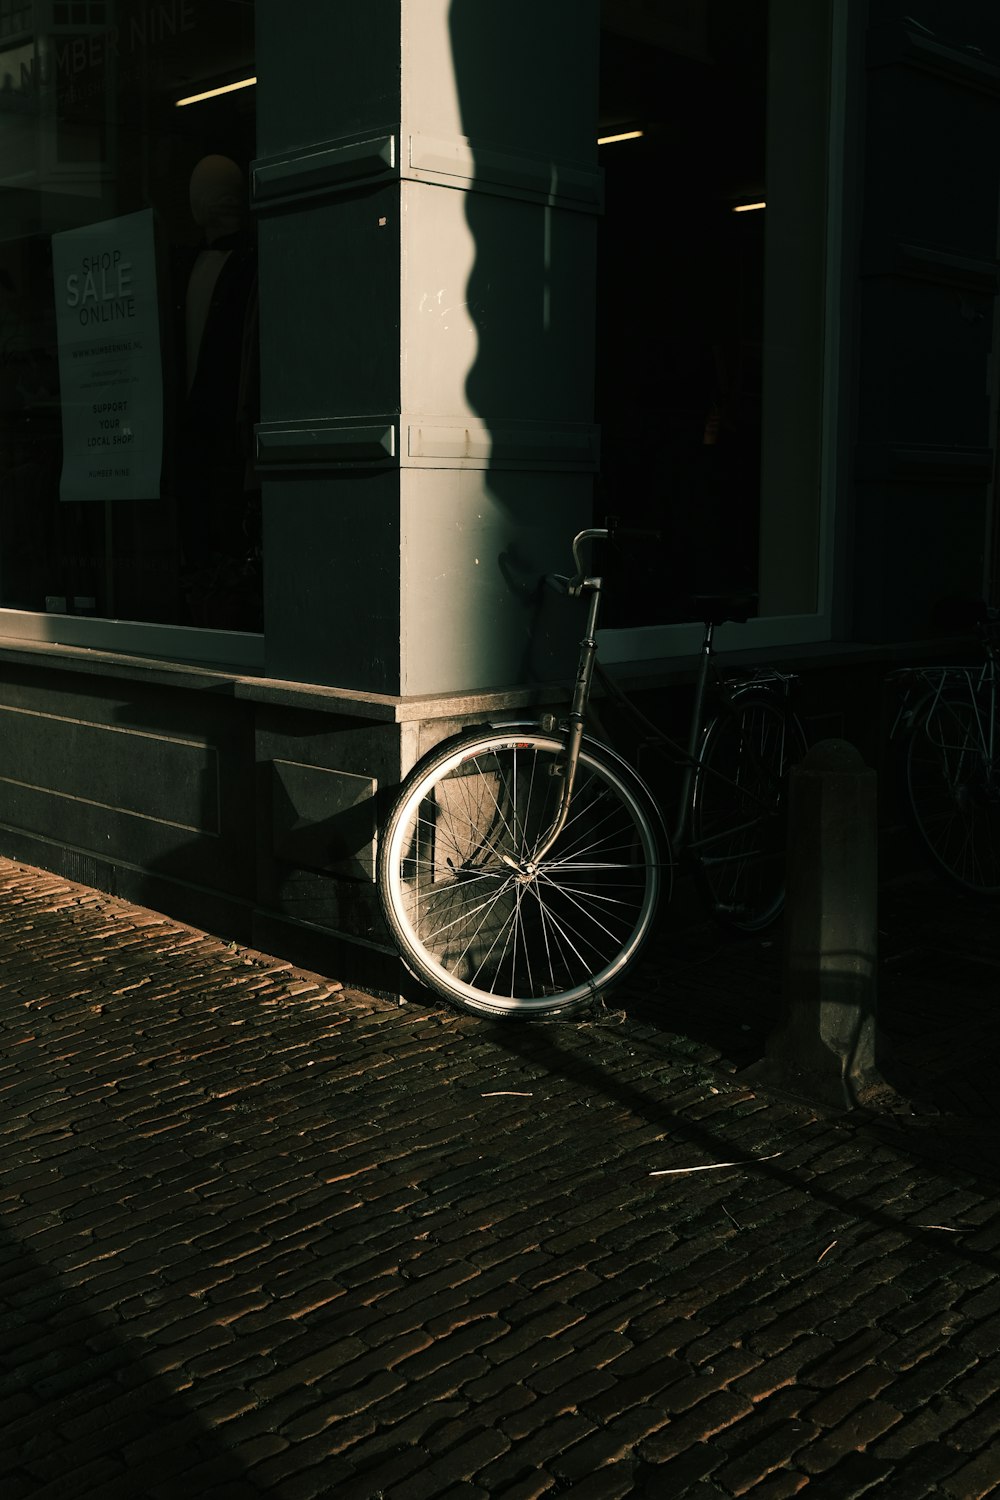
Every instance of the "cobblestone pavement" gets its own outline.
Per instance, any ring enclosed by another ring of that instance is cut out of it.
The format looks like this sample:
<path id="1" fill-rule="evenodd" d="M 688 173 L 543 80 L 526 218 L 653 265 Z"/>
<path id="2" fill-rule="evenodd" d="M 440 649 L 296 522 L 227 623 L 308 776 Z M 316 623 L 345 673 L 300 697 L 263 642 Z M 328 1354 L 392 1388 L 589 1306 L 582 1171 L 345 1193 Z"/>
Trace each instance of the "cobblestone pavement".
<path id="1" fill-rule="evenodd" d="M 893 1106 L 834 1119 L 749 1089 L 738 1070 L 759 1051 L 777 986 L 777 945 L 732 948 L 698 928 L 658 939 L 614 1009 L 589 1022 L 503 1027 L 416 1005 L 396 1007 L 40 872 L 0 860 L 0 1258 L 0 1493 L 4 1500 L 186 1496 L 435 1500 L 439 1497 L 753 1497 L 979 1497 L 1000 1485 L 1000 1287 L 995 1276 L 1000 1224 L 992 1098 L 997 1075 L 993 915 L 904 889 L 884 905 L 883 997 L 897 1090 Z"/>

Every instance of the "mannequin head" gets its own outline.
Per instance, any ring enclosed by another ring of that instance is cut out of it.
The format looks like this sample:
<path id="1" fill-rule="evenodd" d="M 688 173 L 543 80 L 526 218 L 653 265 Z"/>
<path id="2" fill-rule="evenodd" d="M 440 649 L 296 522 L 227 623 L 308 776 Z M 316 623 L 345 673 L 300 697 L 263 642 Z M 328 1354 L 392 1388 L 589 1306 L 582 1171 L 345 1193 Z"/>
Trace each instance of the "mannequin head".
<path id="1" fill-rule="evenodd" d="M 191 175 L 189 192 L 192 217 L 210 243 L 223 236 L 235 233 L 242 227 L 246 200 L 246 190 L 243 175 L 236 163 L 226 156 L 208 155 L 199 161 Z"/>

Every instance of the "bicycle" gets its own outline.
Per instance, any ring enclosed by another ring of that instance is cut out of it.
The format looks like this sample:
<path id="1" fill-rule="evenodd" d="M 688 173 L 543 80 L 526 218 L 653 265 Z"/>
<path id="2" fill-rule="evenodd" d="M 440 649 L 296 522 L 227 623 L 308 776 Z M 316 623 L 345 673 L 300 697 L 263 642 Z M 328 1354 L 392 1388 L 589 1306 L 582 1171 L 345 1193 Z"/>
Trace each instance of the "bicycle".
<path id="1" fill-rule="evenodd" d="M 984 659 L 975 665 L 940 665 L 905 668 L 891 674 L 889 680 L 902 685 L 902 696 L 890 734 L 899 746 L 904 811 L 935 871 L 965 891 L 982 896 L 1000 896 L 1000 737 L 998 733 L 998 631 L 1000 612 L 979 603 L 950 609 L 948 623 L 976 625 Z"/>
<path id="2" fill-rule="evenodd" d="M 688 856 L 714 915 L 738 931 L 758 931 L 778 917 L 784 898 L 785 785 L 788 766 L 806 752 L 805 736 L 788 703 L 793 677 L 770 670 L 723 678 L 714 663 L 714 629 L 728 619 L 746 620 L 753 600 L 716 596 L 702 599 L 705 626 L 686 749 L 650 726 L 684 773 L 672 837 L 644 780 L 619 753 L 584 730 L 596 662 L 596 631 L 603 581 L 582 566 L 581 547 L 613 535 L 609 527 L 584 529 L 573 540 L 574 575 L 548 580 L 571 597 L 590 596 L 571 703 L 565 718 L 493 723 L 469 729 L 431 750 L 404 779 L 380 837 L 377 877 L 383 913 L 407 969 L 442 998 L 473 1013 L 501 1018 L 565 1016 L 595 1002 L 620 979 L 650 933 L 661 892 L 672 890 L 675 847 Z M 719 702 L 715 713 L 704 719 L 710 679 Z"/>

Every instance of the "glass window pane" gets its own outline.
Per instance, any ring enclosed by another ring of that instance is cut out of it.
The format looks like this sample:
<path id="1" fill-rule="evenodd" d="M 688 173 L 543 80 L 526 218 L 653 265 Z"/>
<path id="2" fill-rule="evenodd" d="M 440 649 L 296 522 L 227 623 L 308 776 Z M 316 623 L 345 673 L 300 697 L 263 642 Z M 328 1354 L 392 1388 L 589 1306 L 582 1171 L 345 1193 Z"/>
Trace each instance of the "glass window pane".
<path id="1" fill-rule="evenodd" d="M 27 18 L 36 27 L 0 50 L 0 183 L 6 208 L 0 242 L 0 606 L 252 630 L 261 628 L 259 505 L 249 448 L 256 411 L 255 242 L 247 211 L 247 170 L 256 150 L 253 87 L 178 109 L 177 99 L 254 74 L 252 0 L 216 0 L 215 4 L 78 1 L 35 8 Z M 49 13 L 53 29 L 36 29 Z"/>
<path id="2" fill-rule="evenodd" d="M 729 592 L 755 593 L 761 615 L 805 614 L 817 608 L 829 47 L 829 0 L 746 0 L 651 7 L 624 0 L 605 0 L 602 10 L 601 135 L 611 139 L 601 149 L 606 198 L 599 253 L 597 415 L 602 427 L 602 484 L 597 509 L 663 533 L 663 551 L 621 560 L 622 577 L 609 593 L 608 624 L 654 624 L 692 618 L 691 594 Z"/>

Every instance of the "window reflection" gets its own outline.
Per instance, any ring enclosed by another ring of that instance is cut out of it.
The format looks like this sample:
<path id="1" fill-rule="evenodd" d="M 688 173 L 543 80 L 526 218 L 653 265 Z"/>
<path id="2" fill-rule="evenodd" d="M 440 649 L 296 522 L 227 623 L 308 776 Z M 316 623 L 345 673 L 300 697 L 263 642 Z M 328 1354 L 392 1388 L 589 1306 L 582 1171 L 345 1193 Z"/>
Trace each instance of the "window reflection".
<path id="1" fill-rule="evenodd" d="M 642 135 L 601 146 L 607 200 L 600 235 L 597 323 L 597 414 L 602 430 L 602 483 L 597 510 L 663 533 L 662 555 L 621 558 L 618 585 L 609 595 L 608 623 L 625 626 L 692 619 L 690 595 L 713 592 L 755 593 L 760 615 L 806 614 L 817 608 L 823 360 L 830 12 L 827 0 L 804 6 L 797 0 L 666 0 L 654 8 L 626 0 L 602 3 L 601 137 L 639 129 Z"/>
<path id="2" fill-rule="evenodd" d="M 248 445 L 256 408 L 255 248 L 247 214 L 246 176 L 254 151 L 254 89 L 250 86 L 177 110 L 178 99 L 254 73 L 253 0 L 69 0 L 44 6 L 0 0 L 0 189 L 4 224 L 0 250 L 0 606 L 245 630 L 261 628 L 259 508 Z M 137 352 L 155 350 L 160 386 Z M 153 301 L 138 306 L 146 283 Z M 159 424 L 145 420 L 159 403 Z"/>

